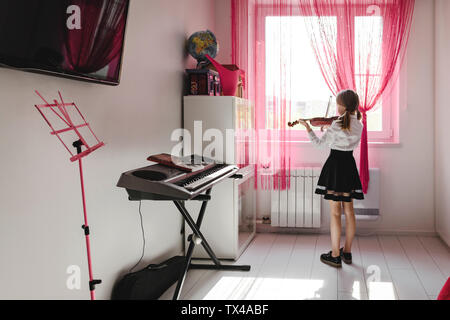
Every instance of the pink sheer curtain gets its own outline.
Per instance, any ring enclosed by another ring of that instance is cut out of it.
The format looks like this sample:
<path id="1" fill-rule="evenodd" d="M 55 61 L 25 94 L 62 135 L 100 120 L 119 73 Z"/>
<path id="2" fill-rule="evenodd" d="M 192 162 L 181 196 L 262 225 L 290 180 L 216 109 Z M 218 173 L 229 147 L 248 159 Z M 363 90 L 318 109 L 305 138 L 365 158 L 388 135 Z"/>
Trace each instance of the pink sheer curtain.
<path id="1" fill-rule="evenodd" d="M 382 96 L 388 94 L 397 77 L 407 44 L 415 0 L 232 0 L 232 61 L 247 72 L 246 85 L 246 97 L 255 103 L 256 117 L 256 170 L 263 187 L 269 186 L 269 178 L 275 174 L 274 187 L 285 188 L 289 183 L 289 174 L 293 160 L 291 146 L 295 136 L 286 127 L 287 122 L 291 120 L 291 103 L 293 94 L 296 89 L 292 84 L 293 74 L 303 71 L 295 69 L 293 43 L 298 27 L 288 17 L 302 16 L 317 61 L 326 84 L 335 96 L 342 89 L 355 89 L 360 96 L 364 127 L 361 144 L 360 173 L 364 193 L 368 190 L 369 174 L 367 136 L 367 112 L 378 106 Z M 270 27 L 270 34 L 265 30 Z"/>
<path id="2" fill-rule="evenodd" d="M 291 69 L 292 52 L 289 41 L 294 31 L 289 24 L 280 19 L 274 19 L 270 20 L 272 34 L 266 38 L 267 17 L 294 16 L 294 7 L 286 0 L 271 1 L 251 0 L 232 0 L 232 53 L 233 62 L 246 72 L 245 96 L 255 104 L 255 125 L 256 131 L 255 135 L 256 145 L 255 149 L 256 172 L 257 176 L 256 183 L 260 182 L 263 188 L 268 188 L 272 183 L 275 188 L 286 188 L 289 184 L 290 171 L 292 163 L 291 132 L 286 124 L 290 121 L 292 95 L 291 74 L 294 70 Z M 270 68 L 266 68 L 266 55 L 271 55 L 271 61 L 277 61 Z M 271 79 L 267 84 L 265 80 L 267 76 Z M 265 43 L 270 41 L 270 45 Z"/>
<path id="3" fill-rule="evenodd" d="M 369 182 L 368 142 L 367 123 L 368 112 L 377 106 L 381 99 L 389 93 L 398 78 L 398 74 L 406 49 L 413 15 L 415 0 L 298 0 L 302 15 L 312 17 L 305 20 L 314 50 L 323 75 L 330 89 L 335 95 L 340 91 L 346 89 L 352 89 L 357 91 L 360 97 L 360 108 L 364 129 L 362 135 L 360 153 L 360 176 L 363 187 L 363 192 L 367 193 Z M 329 16 L 336 16 L 337 24 L 331 20 Z M 392 107 L 386 104 L 384 108 Z"/>

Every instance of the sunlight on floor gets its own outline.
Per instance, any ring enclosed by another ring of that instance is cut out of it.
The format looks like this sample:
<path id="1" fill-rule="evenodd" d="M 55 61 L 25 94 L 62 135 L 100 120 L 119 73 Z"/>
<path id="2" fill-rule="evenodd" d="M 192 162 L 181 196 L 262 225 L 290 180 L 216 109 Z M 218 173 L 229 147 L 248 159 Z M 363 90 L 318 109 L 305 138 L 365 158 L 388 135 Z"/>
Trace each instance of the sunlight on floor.
<path id="1" fill-rule="evenodd" d="M 370 300 L 396 300 L 395 296 L 393 284 L 390 282 L 368 282 L 369 301 Z"/>
<path id="2" fill-rule="evenodd" d="M 230 299 L 243 300 L 247 299 L 288 300 L 323 299 L 324 291 L 328 289 L 324 287 L 325 281 L 318 279 L 293 279 L 289 278 L 283 279 L 279 278 L 249 277 L 238 277 L 226 276 L 221 278 L 203 298 L 205 300 L 228 300 Z M 369 295 L 368 296 L 370 300 L 395 300 L 394 288 L 391 282 L 368 282 Z M 360 300 L 366 297 L 364 288 L 364 297 L 362 295 L 361 282 L 355 281 L 352 288 L 351 299 Z"/>
<path id="3" fill-rule="evenodd" d="M 360 283 L 359 281 L 355 281 L 353 285 L 352 292 L 352 298 L 356 300 L 361 300 L 361 292 Z"/>
<path id="4" fill-rule="evenodd" d="M 316 299 L 321 296 L 317 293 L 323 285 L 323 280 L 288 279 L 270 278 L 237 277 L 222 277 L 216 284 L 207 294 L 204 298 L 205 300 L 214 299 L 262 299 L 289 300 Z"/>

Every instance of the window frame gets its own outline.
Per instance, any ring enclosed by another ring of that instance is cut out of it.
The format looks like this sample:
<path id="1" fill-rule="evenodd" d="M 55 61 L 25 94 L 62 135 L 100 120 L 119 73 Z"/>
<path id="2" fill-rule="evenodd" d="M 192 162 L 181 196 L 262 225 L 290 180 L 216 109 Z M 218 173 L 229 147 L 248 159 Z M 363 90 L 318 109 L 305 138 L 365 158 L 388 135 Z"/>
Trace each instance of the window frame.
<path id="1" fill-rule="evenodd" d="M 396 127 L 394 123 L 398 123 L 398 112 L 400 101 L 400 85 L 402 78 L 402 74 L 398 71 L 399 78 L 392 86 L 390 94 L 385 94 L 381 97 L 382 113 L 382 131 L 368 131 L 368 142 L 377 144 L 382 143 L 394 143 L 398 142 L 398 124 Z M 266 33 L 266 17 L 275 16 L 271 14 L 271 6 L 267 5 L 256 5 L 256 17 L 264 21 L 264 23 L 262 35 L 257 35 L 257 39 L 266 51 L 266 41 L 265 37 Z M 286 129 L 287 132 L 283 136 L 290 140 L 289 142 L 296 142 L 300 143 L 309 142 L 308 133 L 304 130 Z M 267 110 L 265 89 L 263 89 L 261 95 L 264 102 L 264 117 L 259 120 L 260 125 L 259 129 L 263 131 L 262 135 L 269 137 L 274 136 L 272 130 L 280 130 L 267 128 L 267 121 L 266 114 Z M 338 38 L 349 33 L 340 30 L 346 23 L 346 18 L 338 16 L 332 15 L 337 18 Z M 351 22 L 354 28 L 356 17 L 360 17 L 361 15 L 352 14 Z M 264 85 L 260 86 L 261 89 L 265 87 L 266 76 L 264 70 Z M 266 55 L 264 52 L 264 57 L 262 62 L 266 67 Z M 371 111 L 368 111 L 369 118 Z M 401 66 L 397 65 L 397 69 Z M 313 131 L 317 131 L 314 127 Z"/>

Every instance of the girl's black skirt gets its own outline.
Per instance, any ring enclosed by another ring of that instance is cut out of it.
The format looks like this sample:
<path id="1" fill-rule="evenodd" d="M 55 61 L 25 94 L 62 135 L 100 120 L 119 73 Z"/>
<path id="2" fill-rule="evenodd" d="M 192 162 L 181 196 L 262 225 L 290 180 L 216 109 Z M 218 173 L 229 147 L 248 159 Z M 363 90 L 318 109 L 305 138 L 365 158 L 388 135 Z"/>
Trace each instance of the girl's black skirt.
<path id="1" fill-rule="evenodd" d="M 353 156 L 353 151 L 340 151 L 332 149 L 330 154 L 322 169 L 315 193 L 324 195 L 324 199 L 336 201 L 350 202 L 354 199 L 363 200 L 364 196 L 362 191 L 362 187 L 358 171 L 355 160 Z"/>

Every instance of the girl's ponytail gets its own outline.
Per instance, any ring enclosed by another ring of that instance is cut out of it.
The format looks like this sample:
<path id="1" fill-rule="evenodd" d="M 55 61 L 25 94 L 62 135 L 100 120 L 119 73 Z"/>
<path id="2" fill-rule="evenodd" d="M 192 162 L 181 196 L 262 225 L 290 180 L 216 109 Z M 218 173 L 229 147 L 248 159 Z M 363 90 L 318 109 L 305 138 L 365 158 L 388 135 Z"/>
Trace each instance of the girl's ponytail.
<path id="1" fill-rule="evenodd" d="M 343 130 L 348 130 L 350 129 L 351 119 L 350 114 L 349 112 L 345 112 L 345 113 L 341 118 L 341 126 Z"/>
<path id="2" fill-rule="evenodd" d="M 360 120 L 362 119 L 362 115 L 360 111 L 359 112 L 359 107 L 357 110 L 357 119 Z"/>
<path id="3" fill-rule="evenodd" d="M 345 106 L 346 110 L 345 114 L 340 117 L 340 123 L 343 130 L 350 130 L 351 122 L 351 115 L 356 111 L 357 115 L 359 121 L 361 118 L 361 114 L 359 110 L 359 97 L 355 91 L 349 90 L 344 90 L 339 93 L 336 98 L 336 102 L 341 106 Z"/>

